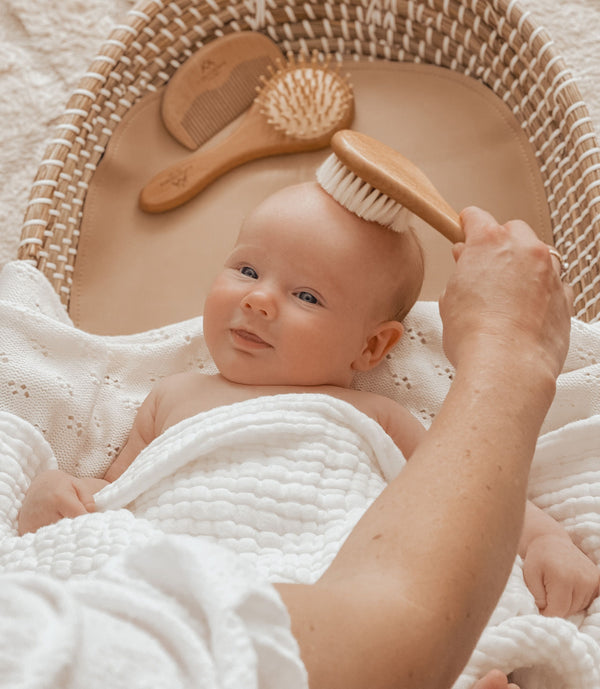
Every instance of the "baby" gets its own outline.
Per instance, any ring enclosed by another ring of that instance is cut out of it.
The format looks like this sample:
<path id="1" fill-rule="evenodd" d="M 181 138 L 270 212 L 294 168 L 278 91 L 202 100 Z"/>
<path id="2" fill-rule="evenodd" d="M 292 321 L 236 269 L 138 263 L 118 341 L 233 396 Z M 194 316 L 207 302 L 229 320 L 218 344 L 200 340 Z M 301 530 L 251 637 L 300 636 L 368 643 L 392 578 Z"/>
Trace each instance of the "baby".
<path id="1" fill-rule="evenodd" d="M 73 517 L 95 510 L 93 493 L 120 476 L 149 443 L 177 422 L 212 408 L 260 396 L 284 393 L 319 392 L 343 399 L 378 422 L 408 459 L 427 430 L 404 408 L 387 397 L 352 389 L 353 374 L 375 368 L 403 335 L 402 321 L 419 296 L 424 270 L 422 250 L 411 228 L 398 232 L 361 220 L 338 204 L 314 182 L 284 188 L 263 201 L 245 220 L 234 248 L 208 294 L 204 311 L 204 336 L 219 373 L 213 376 L 194 371 L 173 375 L 158 383 L 140 407 L 127 442 L 102 479 L 77 479 L 57 470 L 42 473 L 33 480 L 19 516 L 19 532 L 34 531 L 63 517 Z M 529 502 L 519 552 L 524 559 L 525 580 L 544 614 L 570 615 L 586 608 L 598 591 L 598 570 L 555 521 Z"/>

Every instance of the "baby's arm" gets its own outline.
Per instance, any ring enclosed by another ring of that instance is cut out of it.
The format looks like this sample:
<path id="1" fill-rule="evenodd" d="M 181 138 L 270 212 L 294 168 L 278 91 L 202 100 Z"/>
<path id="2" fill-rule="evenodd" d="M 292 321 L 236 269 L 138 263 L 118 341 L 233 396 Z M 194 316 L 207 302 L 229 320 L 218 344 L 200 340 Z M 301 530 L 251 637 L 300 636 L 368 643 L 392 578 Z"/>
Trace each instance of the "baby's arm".
<path id="1" fill-rule="evenodd" d="M 598 594 L 600 578 L 600 570 L 573 542 L 564 527 L 528 500 L 526 508 L 524 526 L 519 545 L 519 553 L 524 561 L 523 568 L 525 583 L 535 598 L 536 605 L 544 615 L 565 617 L 584 610 Z"/>
<path id="2" fill-rule="evenodd" d="M 384 397 L 378 396 L 377 411 L 377 419 L 380 424 L 391 437 L 406 459 L 408 460 L 417 446 L 426 434 L 426 429 L 416 418 L 412 413 L 394 400 Z"/>
<path id="3" fill-rule="evenodd" d="M 144 447 L 154 439 L 154 423 L 157 393 L 153 390 L 144 401 L 139 409 L 129 436 L 122 450 L 107 470 L 103 479 L 91 478 L 76 478 L 60 470 L 45 471 L 35 476 L 24 499 L 18 518 L 18 529 L 20 534 L 37 531 L 40 527 L 53 523 L 65 517 L 72 518 L 95 511 L 95 503 L 93 495 L 122 474 Z"/>
<path id="4" fill-rule="evenodd" d="M 104 480 L 110 483 L 117 479 L 131 464 L 141 451 L 154 440 L 157 434 L 155 421 L 156 417 L 157 402 L 159 394 L 156 386 L 144 400 L 137 413 L 130 433 L 125 444 L 104 475 Z"/>
<path id="5" fill-rule="evenodd" d="M 573 542 L 564 527 L 528 500 L 526 508 L 524 526 L 519 546 L 519 553 L 524 561 L 524 577 L 526 585 L 535 598 L 536 604 L 544 615 L 566 617 L 586 609 L 599 592 L 600 570 Z M 380 422 L 407 459 L 427 432 L 408 411 L 396 403 L 385 404 L 379 410 Z"/>

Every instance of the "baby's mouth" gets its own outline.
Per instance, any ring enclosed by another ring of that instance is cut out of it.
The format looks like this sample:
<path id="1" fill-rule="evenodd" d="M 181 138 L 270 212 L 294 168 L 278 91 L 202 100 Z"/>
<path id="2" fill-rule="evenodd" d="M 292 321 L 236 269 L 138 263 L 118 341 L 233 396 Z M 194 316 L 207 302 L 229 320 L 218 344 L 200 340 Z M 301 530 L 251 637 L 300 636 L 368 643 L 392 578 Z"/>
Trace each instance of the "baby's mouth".
<path id="1" fill-rule="evenodd" d="M 242 329 L 232 329 L 231 331 L 233 336 L 237 339 L 249 344 L 253 344 L 258 346 L 267 347 L 271 347 L 271 345 L 256 334 L 246 330 Z"/>

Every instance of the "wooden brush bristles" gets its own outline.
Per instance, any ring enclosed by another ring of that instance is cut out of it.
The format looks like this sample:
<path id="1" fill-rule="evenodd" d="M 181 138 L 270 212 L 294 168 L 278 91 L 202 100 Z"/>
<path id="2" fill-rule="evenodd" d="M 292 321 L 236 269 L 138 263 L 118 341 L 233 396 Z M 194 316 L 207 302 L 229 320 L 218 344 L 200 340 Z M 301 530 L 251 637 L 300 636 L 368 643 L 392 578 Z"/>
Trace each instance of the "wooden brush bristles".
<path id="1" fill-rule="evenodd" d="M 269 68 L 270 75 L 263 78 L 263 85 L 260 89 L 256 99 L 262 113 L 273 128 L 295 139 L 310 139 L 338 129 L 341 121 L 346 121 L 353 108 L 353 92 L 347 78 L 340 74 L 339 67 L 331 69 L 329 60 L 319 64 L 316 52 L 308 63 L 302 55 L 297 60 L 290 54 L 286 65 L 279 64 L 276 70 Z"/>

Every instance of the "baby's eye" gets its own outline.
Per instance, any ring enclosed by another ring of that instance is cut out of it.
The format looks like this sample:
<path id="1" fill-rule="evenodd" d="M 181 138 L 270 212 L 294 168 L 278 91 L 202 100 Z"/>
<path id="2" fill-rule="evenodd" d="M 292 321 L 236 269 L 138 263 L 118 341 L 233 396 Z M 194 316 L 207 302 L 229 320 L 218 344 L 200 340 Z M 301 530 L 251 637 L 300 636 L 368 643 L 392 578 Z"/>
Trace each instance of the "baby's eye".
<path id="1" fill-rule="evenodd" d="M 316 296 L 311 293 L 307 291 L 299 291 L 296 295 L 299 299 L 307 303 L 314 304 L 318 304 L 320 303 Z"/>
<path id="2" fill-rule="evenodd" d="M 240 268 L 240 272 L 245 276 L 249 277 L 253 279 L 258 279 L 258 275 L 257 273 L 252 267 L 248 266 L 243 266 Z"/>

